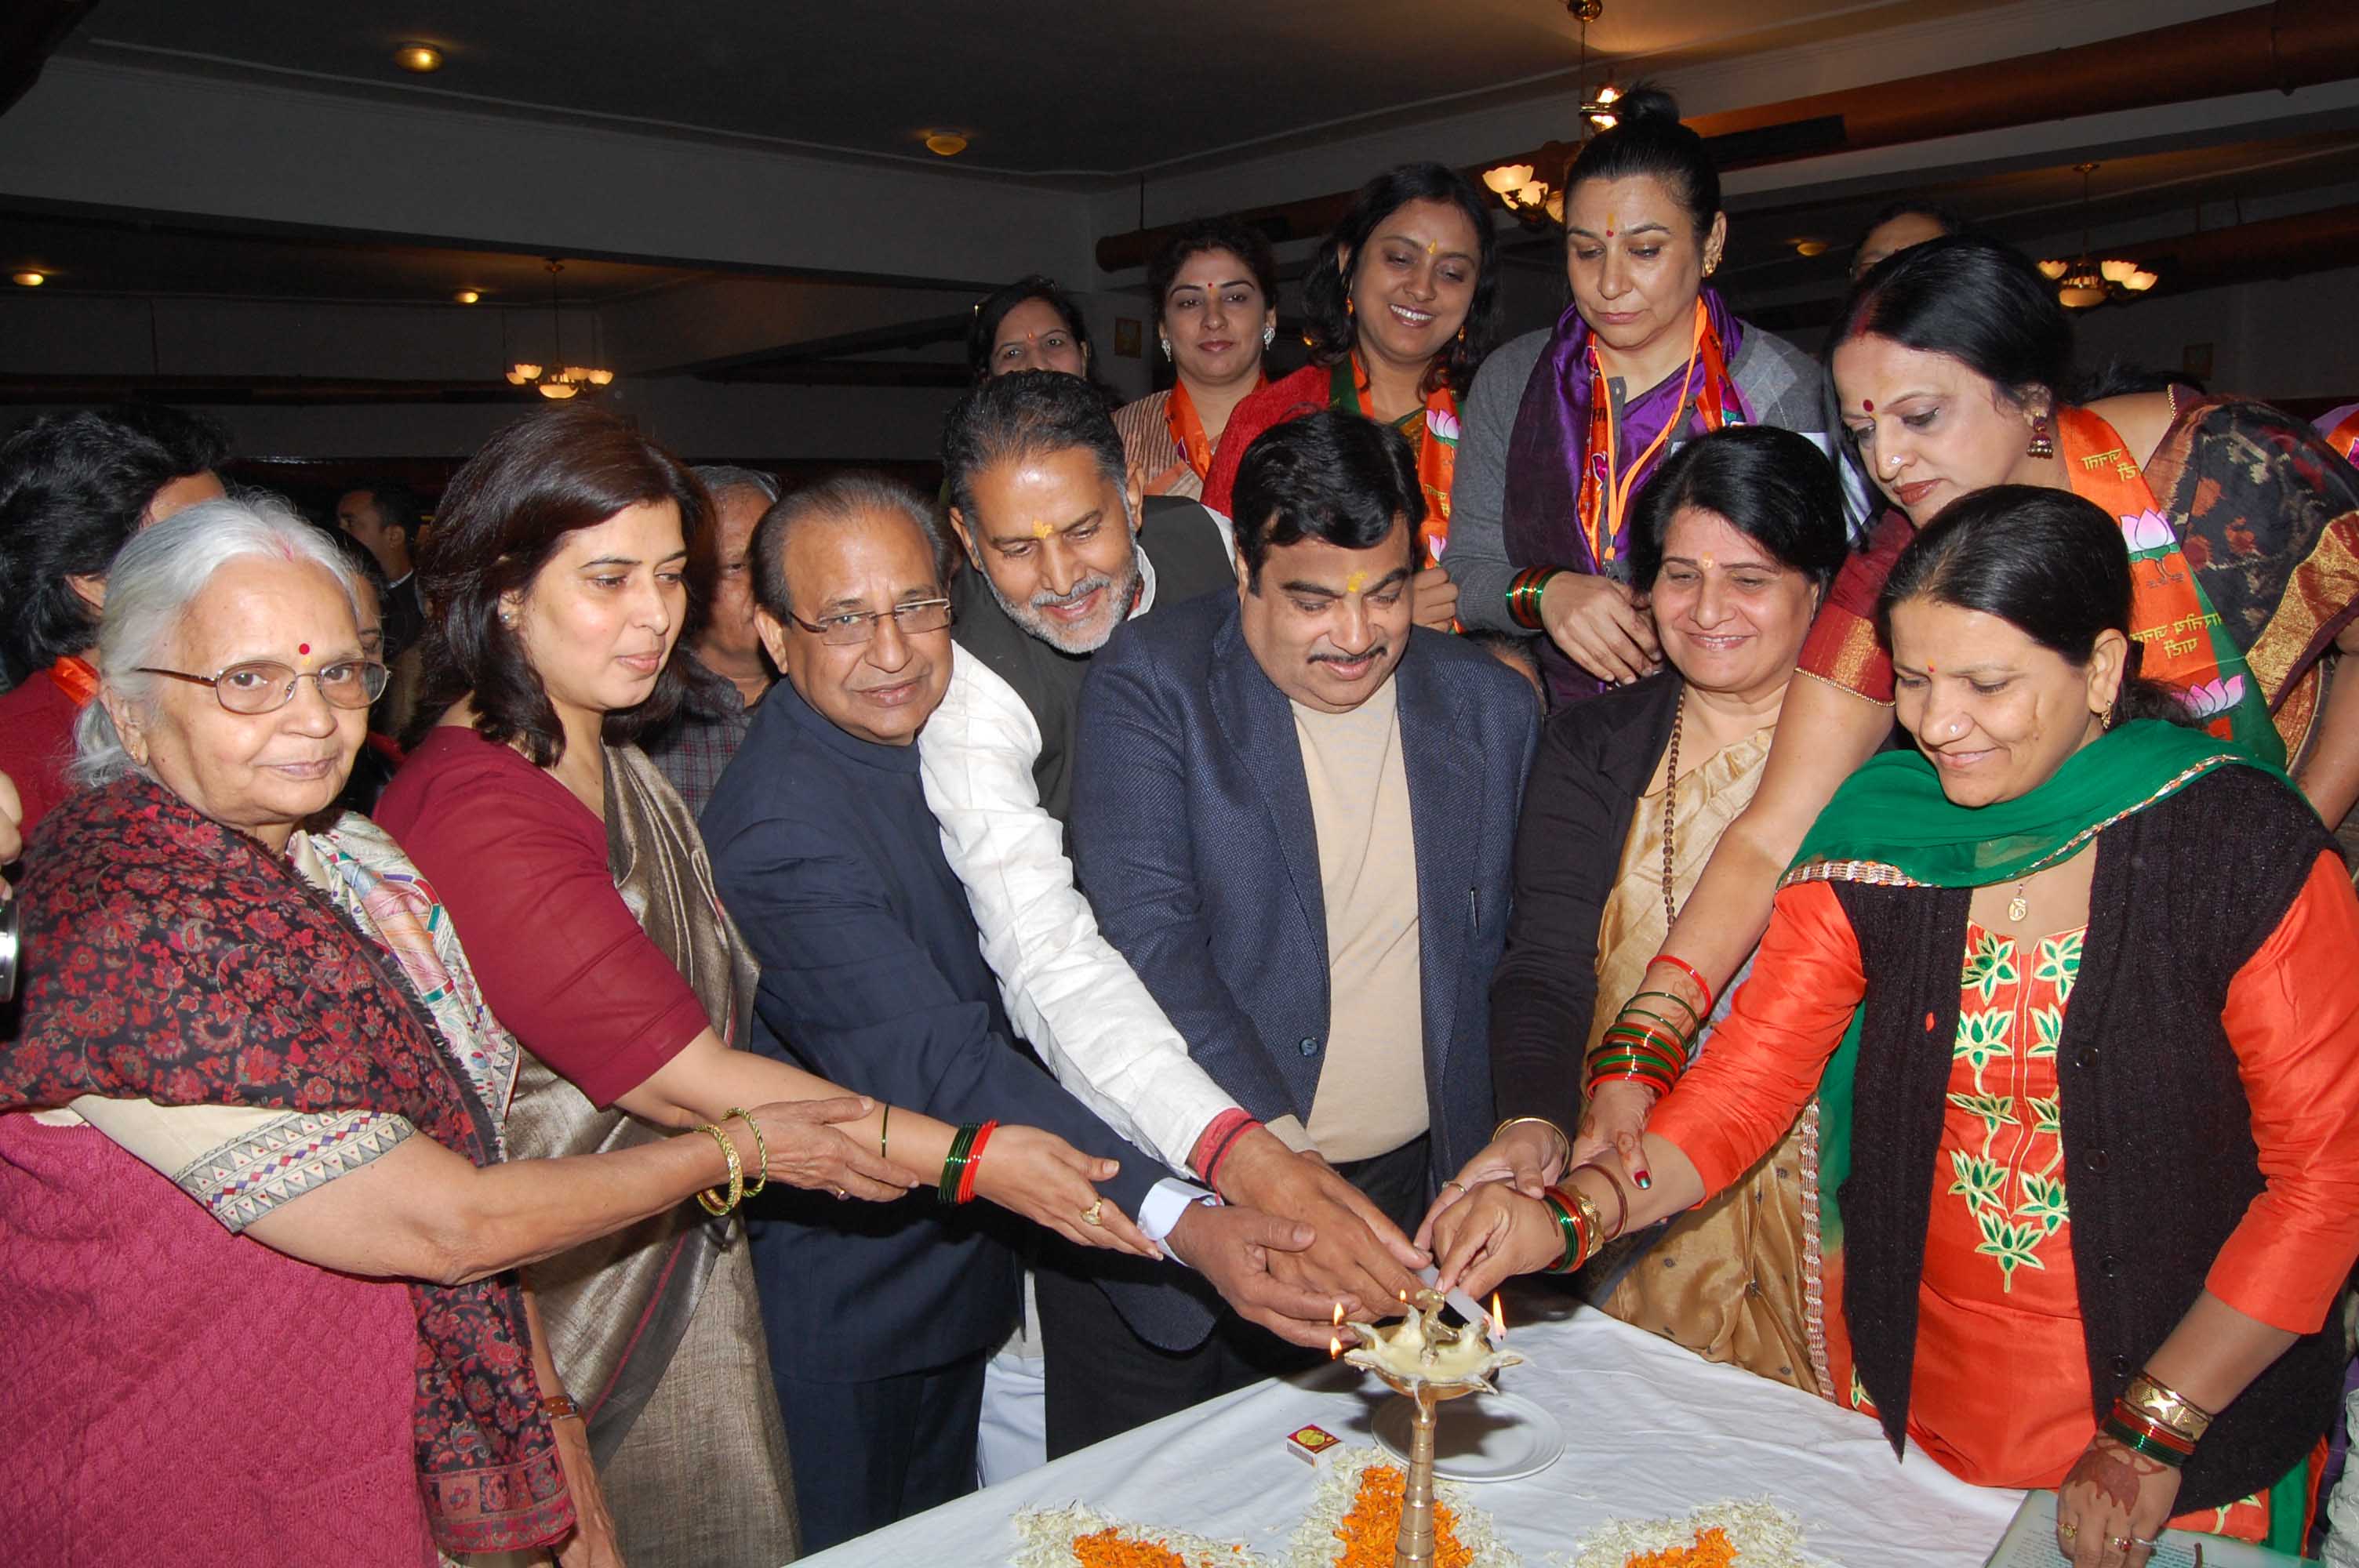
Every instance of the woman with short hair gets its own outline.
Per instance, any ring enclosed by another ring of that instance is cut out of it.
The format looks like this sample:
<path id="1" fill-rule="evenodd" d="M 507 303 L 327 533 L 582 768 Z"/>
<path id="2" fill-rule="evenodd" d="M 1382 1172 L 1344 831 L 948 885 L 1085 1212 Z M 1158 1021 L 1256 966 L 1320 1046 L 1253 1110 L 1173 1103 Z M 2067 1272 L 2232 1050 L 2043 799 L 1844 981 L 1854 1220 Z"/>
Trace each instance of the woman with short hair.
<path id="1" fill-rule="evenodd" d="M 1636 1163 L 1608 1154 L 1530 1198 L 1496 1181 L 1440 1218 L 1442 1281 L 1485 1291 L 1506 1273 L 1577 1266 L 1614 1233 L 1674 1215 L 1728 1185 L 1802 1116 L 1817 1148 L 1815 1239 L 1825 1283 L 1810 1345 L 1822 1389 L 1974 1485 L 2060 1489 L 2058 1545 L 2078 1568 L 2139 1568 L 2169 1521 L 2301 1550 L 2321 1440 L 2336 1410 L 2346 1355 L 2337 1304 L 2359 1245 L 2359 901 L 2318 817 L 2276 768 L 2198 727 L 2175 692 L 2139 677 L 2132 566 L 2114 517 L 2057 488 L 2000 485 L 1956 500 L 1901 554 L 1878 600 L 1910 749 L 1880 755 L 1845 781 L 1785 875 L 1753 975 L 1691 1070 L 1680 995 L 1647 999 L 1664 1022 L 1612 1033 L 1589 1078 L 1642 1073 L 1667 1087 Z"/>
<path id="2" fill-rule="evenodd" d="M 1131 465 L 1140 470 L 1146 493 L 1198 498 L 1235 406 L 1266 384 L 1263 359 L 1276 334 L 1276 265 L 1270 244 L 1261 232 L 1228 217 L 1193 221 L 1175 232 L 1149 266 L 1147 281 L 1161 351 L 1174 369 L 1174 385 L 1123 406 L 1113 416 Z"/>
<path id="3" fill-rule="evenodd" d="M 1537 1134 L 1519 1176 L 1534 1196 L 1543 1175 L 1560 1175 L 1564 1149 L 1551 1130 L 1577 1124 L 1583 1060 L 1615 1020 L 1609 1004 L 1633 992 L 1723 830 L 1757 789 L 1803 638 L 1847 551 L 1837 477 L 1812 442 L 1775 427 L 1730 427 L 1690 444 L 1665 464 L 1640 496 L 1629 529 L 1634 581 L 1646 596 L 1669 665 L 1661 674 L 1556 713 L 1546 727 L 1524 798 L 1506 949 L 1492 981 L 1492 1069 L 1498 1108 Z M 1609 1313 L 1718 1360 L 1810 1390 L 1815 1387 L 1806 1346 L 1801 1159 L 1781 1144 L 1710 1204 L 1600 1263 L 1584 1282 Z M 1478 1160 L 1441 1192 L 1434 1216 L 1495 1172 Z"/>

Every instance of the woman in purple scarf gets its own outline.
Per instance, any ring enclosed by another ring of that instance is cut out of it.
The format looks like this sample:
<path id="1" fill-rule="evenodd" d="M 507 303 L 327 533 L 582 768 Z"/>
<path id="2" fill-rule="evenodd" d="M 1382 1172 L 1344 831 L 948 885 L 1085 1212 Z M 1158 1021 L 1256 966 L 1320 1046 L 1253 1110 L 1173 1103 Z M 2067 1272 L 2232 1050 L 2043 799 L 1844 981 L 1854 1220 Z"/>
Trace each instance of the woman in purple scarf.
<path id="1" fill-rule="evenodd" d="M 1469 395 L 1454 483 L 1449 570 L 1461 586 L 1460 616 L 1468 626 L 1538 633 L 1552 700 L 1577 701 L 1658 668 L 1659 648 L 1639 594 L 1628 582 L 1626 519 L 1636 492 L 1678 443 L 1729 424 L 1768 424 L 1805 433 L 1828 449 L 1820 367 L 1790 345 L 1738 319 L 1705 281 L 1718 266 L 1727 234 L 1716 171 L 1669 95 L 1641 87 L 1620 100 L 1617 124 L 1585 144 L 1569 174 L 1564 211 L 1571 303 L 1552 330 L 1520 336 L 1490 356 Z"/>

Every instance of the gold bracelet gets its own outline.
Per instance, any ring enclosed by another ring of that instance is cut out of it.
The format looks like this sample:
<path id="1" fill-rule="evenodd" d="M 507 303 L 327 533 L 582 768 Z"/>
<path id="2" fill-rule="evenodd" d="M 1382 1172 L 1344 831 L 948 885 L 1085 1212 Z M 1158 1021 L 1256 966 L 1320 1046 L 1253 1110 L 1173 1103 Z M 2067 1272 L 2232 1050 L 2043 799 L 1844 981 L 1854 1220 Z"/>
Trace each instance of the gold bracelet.
<path id="1" fill-rule="evenodd" d="M 1536 1116 L 1519 1116 L 1505 1119 L 1495 1128 L 1492 1141 L 1495 1142 L 1510 1129 L 1522 1124 L 1534 1123 L 1544 1127 L 1555 1136 L 1563 1152 L 1563 1162 L 1570 1163 L 1572 1143 L 1560 1128 L 1548 1119 Z"/>
<path id="2" fill-rule="evenodd" d="M 2123 1402 L 2137 1413 L 2166 1427 L 2192 1443 L 2201 1440 L 2214 1417 L 2143 1371 L 2133 1378 L 2122 1397 Z"/>
<path id="3" fill-rule="evenodd" d="M 696 1130 L 710 1134 L 720 1147 L 725 1158 L 728 1173 L 727 1194 L 725 1201 L 715 1196 L 715 1189 L 700 1190 L 696 1195 L 697 1200 L 708 1214 L 718 1217 L 731 1213 L 745 1195 L 744 1173 L 739 1154 L 725 1131 L 714 1123 L 700 1124 Z"/>
<path id="4" fill-rule="evenodd" d="M 1625 1231 L 1628 1216 L 1628 1198 L 1609 1169 L 1599 1161 L 1593 1161 L 1566 1173 L 1560 1184 L 1570 1191 L 1577 1191 L 1572 1184 L 1572 1177 L 1582 1170 L 1595 1170 L 1604 1178 L 1617 1199 L 1617 1222 L 1610 1232 L 1601 1233 L 1601 1244 L 1619 1238 Z"/>
<path id="5" fill-rule="evenodd" d="M 767 1163 L 766 1142 L 763 1133 L 747 1110 L 742 1108 L 732 1108 L 723 1120 L 734 1119 L 743 1120 L 754 1137 L 757 1151 L 757 1174 L 754 1183 L 745 1188 L 744 1196 L 756 1196 L 766 1189 L 767 1179 L 766 1169 Z"/>
<path id="6" fill-rule="evenodd" d="M 889 1160 L 888 1143 L 889 1140 L 889 1121 L 892 1105 L 888 1102 L 884 1105 L 880 1125 L 880 1159 Z"/>

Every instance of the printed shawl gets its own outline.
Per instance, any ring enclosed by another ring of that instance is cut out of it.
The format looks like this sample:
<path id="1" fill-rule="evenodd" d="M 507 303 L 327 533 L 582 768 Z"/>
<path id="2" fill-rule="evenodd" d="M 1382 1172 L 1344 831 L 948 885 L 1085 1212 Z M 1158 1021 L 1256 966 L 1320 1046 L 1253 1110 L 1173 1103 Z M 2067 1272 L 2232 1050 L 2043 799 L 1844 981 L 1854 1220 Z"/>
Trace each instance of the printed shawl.
<path id="1" fill-rule="evenodd" d="M 353 927 L 293 866 L 249 837 L 212 821 L 155 783 L 136 775 L 77 795 L 51 814 L 25 882 L 27 967 L 21 1033 L 0 1058 L 0 1109 L 62 1106 L 80 1095 L 316 1111 L 366 1108 L 399 1113 L 428 1136 L 481 1165 L 497 1157 L 498 1128 L 389 954 Z M 411 1283 L 420 1342 L 413 1416 L 419 1478 L 436 1541 L 447 1552 L 502 1551 L 553 1543 L 571 1529 L 573 1511 L 532 1373 L 522 1298 L 511 1272 L 456 1287 Z"/>

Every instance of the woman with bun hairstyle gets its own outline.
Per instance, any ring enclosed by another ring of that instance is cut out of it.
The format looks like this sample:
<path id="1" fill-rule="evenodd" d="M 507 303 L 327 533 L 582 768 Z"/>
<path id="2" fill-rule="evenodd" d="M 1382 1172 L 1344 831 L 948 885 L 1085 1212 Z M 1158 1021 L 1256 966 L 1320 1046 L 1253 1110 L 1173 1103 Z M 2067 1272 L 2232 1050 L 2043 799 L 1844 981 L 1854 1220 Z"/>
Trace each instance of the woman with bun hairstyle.
<path id="1" fill-rule="evenodd" d="M 1660 646 L 1630 576 L 1628 520 L 1636 494 L 1677 444 L 1730 424 L 1770 424 L 1812 436 L 1831 451 L 1819 367 L 1793 346 L 1737 319 L 1706 281 L 1720 265 L 1727 232 L 1717 175 L 1698 135 L 1681 124 L 1674 99 L 1642 86 L 1617 102 L 1617 124 L 1584 145 L 1565 182 L 1566 266 L 1573 299 L 1552 330 L 1519 336 L 1489 358 L 1466 404 L 1462 455 L 1456 470 L 1450 564 L 1467 626 L 1545 635 L 1539 643 L 1552 697 L 1560 706 L 1639 678 L 1660 666 Z"/>
<path id="2" fill-rule="evenodd" d="M 1413 611 L 1417 623 L 1447 631 L 1456 622 L 1458 589 L 1441 563 L 1451 538 L 1451 507 L 1460 437 L 1460 403 L 1497 332 L 1498 308 L 1493 211 L 1464 176 L 1436 163 L 1394 168 L 1368 182 L 1318 251 L 1302 285 L 1312 362 L 1243 400 L 1233 411 L 1204 483 L 1202 501 L 1226 516 L 1238 470 L 1251 441 L 1271 427 L 1330 406 L 1394 425 L 1411 444 L 1428 511 L 1419 533 Z"/>

